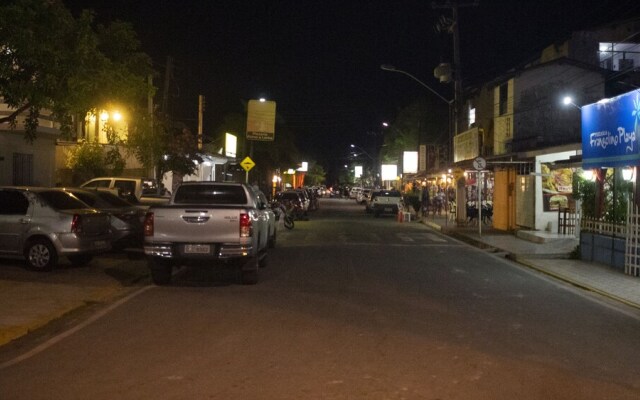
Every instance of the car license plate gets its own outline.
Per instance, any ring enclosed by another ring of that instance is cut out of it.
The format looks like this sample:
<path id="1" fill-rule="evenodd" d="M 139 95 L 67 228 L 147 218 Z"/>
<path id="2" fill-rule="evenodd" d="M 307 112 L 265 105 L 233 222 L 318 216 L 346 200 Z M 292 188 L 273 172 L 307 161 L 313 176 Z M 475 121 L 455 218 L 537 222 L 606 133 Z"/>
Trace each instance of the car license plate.
<path id="1" fill-rule="evenodd" d="M 184 252 L 187 254 L 208 254 L 210 251 L 210 245 L 196 244 L 186 244 L 184 248 Z"/>
<path id="2" fill-rule="evenodd" d="M 103 248 L 107 247 L 107 242 L 103 240 L 98 240 L 100 241 L 94 241 L 94 247 L 99 248 Z"/>
<path id="3" fill-rule="evenodd" d="M 386 212 L 392 212 L 392 208 L 390 207 L 385 207 L 384 210 Z"/>

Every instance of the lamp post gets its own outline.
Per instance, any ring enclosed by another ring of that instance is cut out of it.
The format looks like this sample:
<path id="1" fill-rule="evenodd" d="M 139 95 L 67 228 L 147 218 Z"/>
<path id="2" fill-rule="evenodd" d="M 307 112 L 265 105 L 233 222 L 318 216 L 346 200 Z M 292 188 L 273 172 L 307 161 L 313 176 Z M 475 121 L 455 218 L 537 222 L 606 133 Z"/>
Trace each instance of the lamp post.
<path id="1" fill-rule="evenodd" d="M 449 100 L 444 97 L 435 90 L 419 79 L 413 75 L 403 70 L 398 69 L 392 65 L 384 64 L 379 67 L 385 71 L 401 73 L 409 77 L 427 89 L 433 94 L 448 105 L 449 111 L 449 154 L 450 162 L 453 162 L 453 137 L 457 132 L 457 119 L 454 110 L 456 99 Z"/>

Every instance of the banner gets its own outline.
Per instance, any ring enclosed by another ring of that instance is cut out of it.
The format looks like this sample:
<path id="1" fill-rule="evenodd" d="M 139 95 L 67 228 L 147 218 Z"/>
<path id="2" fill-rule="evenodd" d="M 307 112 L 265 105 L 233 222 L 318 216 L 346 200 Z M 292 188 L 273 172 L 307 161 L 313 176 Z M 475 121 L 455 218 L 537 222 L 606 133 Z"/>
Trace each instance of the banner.
<path id="1" fill-rule="evenodd" d="M 640 118 L 640 90 L 635 90 L 614 98 L 581 107 L 582 129 L 582 148 L 583 168 L 588 169 L 604 167 L 640 166 L 640 150 L 637 136 Z"/>

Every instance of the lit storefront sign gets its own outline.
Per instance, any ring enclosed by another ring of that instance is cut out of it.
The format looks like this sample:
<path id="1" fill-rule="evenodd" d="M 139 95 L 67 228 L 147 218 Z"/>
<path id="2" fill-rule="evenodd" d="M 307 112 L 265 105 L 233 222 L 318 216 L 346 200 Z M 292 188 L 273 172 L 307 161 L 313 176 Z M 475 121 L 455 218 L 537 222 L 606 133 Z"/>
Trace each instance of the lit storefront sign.
<path id="1" fill-rule="evenodd" d="M 636 90 L 605 101 L 583 106 L 581 110 L 582 122 L 582 150 L 583 168 L 587 169 L 591 168 L 633 166 L 640 166 L 640 150 L 637 136 L 639 132 L 640 110 L 640 90 Z"/>
<path id="2" fill-rule="evenodd" d="M 418 152 L 414 151 L 404 151 L 403 156 L 403 174 L 414 174 L 418 172 Z"/>

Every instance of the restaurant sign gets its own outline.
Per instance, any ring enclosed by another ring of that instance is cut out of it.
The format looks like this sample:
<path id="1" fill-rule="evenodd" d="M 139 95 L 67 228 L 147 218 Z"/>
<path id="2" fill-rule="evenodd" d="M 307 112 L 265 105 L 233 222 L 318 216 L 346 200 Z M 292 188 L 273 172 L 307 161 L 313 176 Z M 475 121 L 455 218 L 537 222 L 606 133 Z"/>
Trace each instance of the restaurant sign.
<path id="1" fill-rule="evenodd" d="M 613 167 L 636 166 L 640 165 L 640 149 L 637 136 L 640 132 L 639 128 L 640 122 L 640 89 L 603 101 L 581 107 L 582 123 L 582 148 L 583 168 L 587 169 L 605 167 Z"/>

